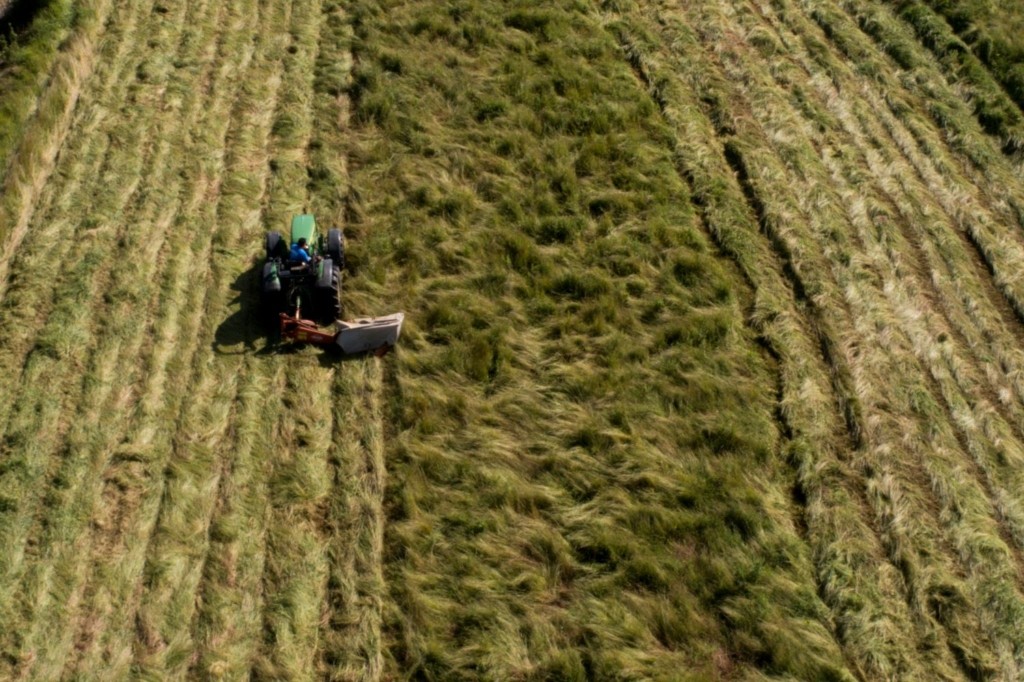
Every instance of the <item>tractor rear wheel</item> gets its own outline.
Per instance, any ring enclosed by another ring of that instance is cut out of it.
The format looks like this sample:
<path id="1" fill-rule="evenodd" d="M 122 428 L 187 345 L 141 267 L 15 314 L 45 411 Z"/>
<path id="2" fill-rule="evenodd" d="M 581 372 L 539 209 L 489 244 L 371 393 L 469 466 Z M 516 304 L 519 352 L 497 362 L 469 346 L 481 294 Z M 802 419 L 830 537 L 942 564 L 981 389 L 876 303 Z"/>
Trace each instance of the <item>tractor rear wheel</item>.
<path id="1" fill-rule="evenodd" d="M 333 259 L 327 257 L 322 263 L 323 267 L 314 291 L 314 308 L 317 320 L 325 324 L 333 322 L 341 317 L 341 309 L 339 296 L 340 290 L 340 273 L 334 264 Z"/>

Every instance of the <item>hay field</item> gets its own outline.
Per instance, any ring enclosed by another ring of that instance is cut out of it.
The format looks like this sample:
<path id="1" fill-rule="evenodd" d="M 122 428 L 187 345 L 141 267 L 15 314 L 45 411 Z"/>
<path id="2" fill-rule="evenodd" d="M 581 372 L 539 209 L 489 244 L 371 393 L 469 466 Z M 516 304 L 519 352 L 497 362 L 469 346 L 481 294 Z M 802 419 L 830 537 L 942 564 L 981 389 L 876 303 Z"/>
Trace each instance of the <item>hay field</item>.
<path id="1" fill-rule="evenodd" d="M 1022 12 L 991 3 L 936 0 L 509 0 L 50 0 L 20 37 L 0 48 L 0 679 L 663 680 L 1016 680 L 1024 676 L 1024 101 Z M 257 285 L 263 235 L 305 209 L 346 232 L 349 256 L 343 298 L 346 317 L 406 311 L 406 329 L 395 354 L 342 360 L 311 348 L 279 348 L 262 322 Z"/>

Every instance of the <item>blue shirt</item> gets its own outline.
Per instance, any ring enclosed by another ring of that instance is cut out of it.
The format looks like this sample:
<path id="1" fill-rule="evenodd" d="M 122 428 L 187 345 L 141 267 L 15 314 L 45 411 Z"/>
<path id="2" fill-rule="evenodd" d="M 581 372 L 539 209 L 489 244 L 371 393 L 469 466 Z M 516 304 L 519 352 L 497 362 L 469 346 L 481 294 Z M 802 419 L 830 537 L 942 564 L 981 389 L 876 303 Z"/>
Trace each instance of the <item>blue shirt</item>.
<path id="1" fill-rule="evenodd" d="M 309 262 L 312 259 L 305 249 L 301 248 L 296 244 L 293 244 L 290 252 L 290 259 L 293 261 L 297 261 L 305 263 Z"/>

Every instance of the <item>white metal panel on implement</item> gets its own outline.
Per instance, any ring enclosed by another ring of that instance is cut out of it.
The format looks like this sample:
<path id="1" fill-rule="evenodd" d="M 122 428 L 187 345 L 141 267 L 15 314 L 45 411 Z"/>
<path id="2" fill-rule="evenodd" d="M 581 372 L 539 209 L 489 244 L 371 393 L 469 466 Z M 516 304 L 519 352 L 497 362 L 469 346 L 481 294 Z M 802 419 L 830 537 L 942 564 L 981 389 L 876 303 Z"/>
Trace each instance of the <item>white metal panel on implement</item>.
<path id="1" fill-rule="evenodd" d="M 397 342 L 404 319 L 404 313 L 396 313 L 386 316 L 359 319 L 354 321 L 340 321 L 336 322 L 337 332 L 336 344 L 347 354 L 353 354 L 381 349 L 394 346 Z"/>

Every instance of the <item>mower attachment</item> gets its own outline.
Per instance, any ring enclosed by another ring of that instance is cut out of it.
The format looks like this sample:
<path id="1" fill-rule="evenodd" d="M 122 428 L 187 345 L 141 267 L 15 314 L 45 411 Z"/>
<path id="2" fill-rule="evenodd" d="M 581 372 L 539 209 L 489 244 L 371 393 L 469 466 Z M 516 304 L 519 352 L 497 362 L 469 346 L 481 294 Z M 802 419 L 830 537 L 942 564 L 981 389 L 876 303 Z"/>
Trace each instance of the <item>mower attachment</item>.
<path id="1" fill-rule="evenodd" d="M 337 333 L 336 342 L 345 354 L 353 354 L 374 350 L 389 349 L 397 343 L 404 317 L 404 313 L 397 313 L 385 316 L 359 319 L 354 321 L 340 321 L 336 322 Z"/>
<path id="2" fill-rule="evenodd" d="M 280 328 L 282 338 L 323 346 L 336 345 L 346 354 L 355 354 L 370 351 L 384 354 L 397 343 L 404 317 L 404 313 L 397 313 L 381 317 L 335 322 L 337 332 L 333 334 L 320 331 L 314 322 L 302 319 L 298 310 L 294 317 L 284 313 L 280 313 Z"/>

